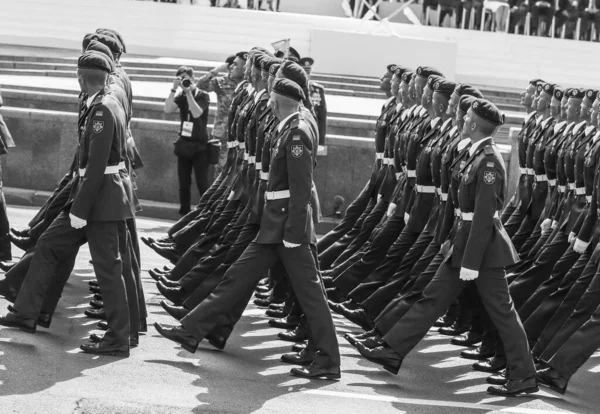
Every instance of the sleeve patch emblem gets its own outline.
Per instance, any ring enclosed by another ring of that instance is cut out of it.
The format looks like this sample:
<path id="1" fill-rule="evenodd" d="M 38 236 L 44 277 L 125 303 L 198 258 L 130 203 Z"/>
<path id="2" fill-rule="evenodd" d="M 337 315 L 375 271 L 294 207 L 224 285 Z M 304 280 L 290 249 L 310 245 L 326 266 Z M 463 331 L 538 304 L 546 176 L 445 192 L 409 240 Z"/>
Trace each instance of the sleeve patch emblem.
<path id="1" fill-rule="evenodd" d="M 484 182 L 489 185 L 493 184 L 495 181 L 496 177 L 496 173 L 494 172 L 488 171 L 484 171 Z"/>
<path id="2" fill-rule="evenodd" d="M 95 121 L 94 119 L 92 127 L 93 128 L 93 132 L 97 134 L 101 133 L 103 131 L 104 123 L 103 121 Z"/>
<path id="3" fill-rule="evenodd" d="M 294 158 L 300 158 L 303 154 L 303 145 L 292 145 L 291 148 L 291 153 Z"/>

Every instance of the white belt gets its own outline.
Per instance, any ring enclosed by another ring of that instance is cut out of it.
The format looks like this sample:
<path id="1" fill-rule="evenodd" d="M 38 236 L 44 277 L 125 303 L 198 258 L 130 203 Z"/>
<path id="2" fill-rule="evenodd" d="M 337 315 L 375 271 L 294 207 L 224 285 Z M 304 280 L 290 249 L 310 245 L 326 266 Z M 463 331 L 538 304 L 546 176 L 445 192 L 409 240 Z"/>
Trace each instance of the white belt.
<path id="1" fill-rule="evenodd" d="M 441 188 L 437 187 L 435 187 L 435 193 L 438 195 L 442 194 L 441 193 Z"/>
<path id="2" fill-rule="evenodd" d="M 576 188 L 576 184 L 574 183 L 568 183 L 568 186 L 570 190 L 575 190 Z"/>
<path id="3" fill-rule="evenodd" d="M 585 187 L 581 188 L 577 188 L 575 189 L 576 195 L 585 195 L 586 193 Z"/>
<path id="4" fill-rule="evenodd" d="M 393 165 L 393 159 L 391 158 L 384 158 L 383 161 L 384 164 L 389 165 Z"/>
<path id="5" fill-rule="evenodd" d="M 461 217 L 461 210 L 459 209 L 454 209 L 454 213 L 455 217 Z"/>
<path id="6" fill-rule="evenodd" d="M 586 200 L 589 204 L 590 202 L 591 204 L 592 198 L 591 194 L 590 196 L 586 196 Z"/>
<path id="7" fill-rule="evenodd" d="M 436 188 L 433 186 L 429 186 L 417 185 L 415 187 L 418 193 L 435 193 Z"/>
<path id="8" fill-rule="evenodd" d="M 556 179 L 549 179 L 548 182 L 549 185 L 553 187 L 556 186 Z"/>
<path id="9" fill-rule="evenodd" d="M 248 161 L 249 159 L 249 155 L 248 153 L 244 153 L 244 161 Z"/>
<path id="10" fill-rule="evenodd" d="M 401 174 L 401 172 L 396 172 L 395 175 L 397 180 L 400 178 Z"/>
<path id="11" fill-rule="evenodd" d="M 234 148 L 238 146 L 239 144 L 239 143 L 236 139 L 236 141 L 227 142 L 227 148 Z"/>
<path id="12" fill-rule="evenodd" d="M 376 153 L 375 156 L 376 159 L 383 159 L 384 157 L 384 153 L 380 152 L 382 153 Z"/>
<path id="13" fill-rule="evenodd" d="M 267 172 L 262 172 L 261 170 L 260 175 L 260 179 L 263 180 L 267 181 L 269 178 L 269 173 Z"/>
<path id="14" fill-rule="evenodd" d="M 472 221 L 474 217 L 474 213 L 468 213 L 462 212 L 461 215 L 462 220 L 465 221 Z M 499 213 L 496 211 L 493 217 L 494 218 L 499 218 Z"/>
<path id="15" fill-rule="evenodd" d="M 229 195 L 227 199 L 229 201 L 231 201 L 234 195 L 234 191 L 232 190 Z"/>
<path id="16" fill-rule="evenodd" d="M 282 191 L 277 191 L 265 192 L 265 199 L 268 200 L 272 200 L 285 199 L 290 198 L 290 191 L 288 190 L 280 190 Z"/>
<path id="17" fill-rule="evenodd" d="M 410 178 L 416 178 L 416 171 L 414 170 L 407 170 L 407 177 Z"/>
<path id="18" fill-rule="evenodd" d="M 519 167 L 519 171 L 521 175 L 525 175 L 527 173 L 527 169 L 522 167 Z"/>
<path id="19" fill-rule="evenodd" d="M 562 185 L 558 185 L 558 191 L 561 193 L 565 193 L 566 189 L 566 186 Z"/>
<path id="20" fill-rule="evenodd" d="M 125 169 L 126 167 L 125 162 L 120 162 L 118 165 L 114 166 L 107 166 L 105 169 L 104 174 L 106 175 L 113 174 L 117 174 L 121 169 Z M 85 168 L 77 170 L 80 177 L 84 177 L 86 173 L 86 168 Z"/>
<path id="21" fill-rule="evenodd" d="M 238 142 L 238 145 L 239 149 L 245 149 L 245 142 Z"/>
<path id="22" fill-rule="evenodd" d="M 448 193 L 441 193 L 441 201 L 447 201 L 448 197 Z"/>
<path id="23" fill-rule="evenodd" d="M 543 182 L 548 181 L 547 176 L 547 175 L 543 174 L 545 175 L 537 175 L 535 176 L 535 180 L 538 182 Z"/>
<path id="24" fill-rule="evenodd" d="M 255 164 L 255 156 L 249 156 L 248 159 L 248 164 Z"/>
<path id="25" fill-rule="evenodd" d="M 262 162 L 256 162 L 255 165 L 256 170 L 258 170 L 262 169 Z"/>
<path id="26" fill-rule="evenodd" d="M 527 175 L 535 175 L 535 170 L 532 168 L 528 168 L 526 169 Z"/>

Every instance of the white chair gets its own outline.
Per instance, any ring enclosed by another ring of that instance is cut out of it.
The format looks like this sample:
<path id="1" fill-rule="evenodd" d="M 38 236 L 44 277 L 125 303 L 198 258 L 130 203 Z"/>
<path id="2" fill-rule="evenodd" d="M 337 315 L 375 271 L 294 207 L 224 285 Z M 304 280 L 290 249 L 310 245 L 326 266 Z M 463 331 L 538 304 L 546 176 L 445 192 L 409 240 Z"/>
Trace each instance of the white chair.
<path id="1" fill-rule="evenodd" d="M 528 11 L 525 17 L 524 28 L 524 35 L 528 36 L 530 35 L 531 25 L 531 13 L 529 12 Z M 518 32 L 520 25 L 516 24 L 513 32 L 514 34 L 518 34 Z"/>
<path id="2" fill-rule="evenodd" d="M 473 8 L 472 7 L 469 20 L 467 28 L 471 31 L 474 27 L 475 23 L 474 24 L 475 16 L 475 9 Z M 461 29 L 465 29 L 466 17 L 466 10 L 467 9 L 463 8 L 462 16 Z"/>
<path id="3" fill-rule="evenodd" d="M 499 10 L 503 10 L 506 14 L 504 31 L 508 34 L 508 30 L 510 18 L 510 6 L 505 2 L 489 0 L 484 0 L 481 17 L 481 26 L 480 30 L 484 32 L 484 25 L 486 12 L 489 12 L 493 18 L 490 24 L 490 31 L 494 31 L 495 27 L 495 17 Z"/>

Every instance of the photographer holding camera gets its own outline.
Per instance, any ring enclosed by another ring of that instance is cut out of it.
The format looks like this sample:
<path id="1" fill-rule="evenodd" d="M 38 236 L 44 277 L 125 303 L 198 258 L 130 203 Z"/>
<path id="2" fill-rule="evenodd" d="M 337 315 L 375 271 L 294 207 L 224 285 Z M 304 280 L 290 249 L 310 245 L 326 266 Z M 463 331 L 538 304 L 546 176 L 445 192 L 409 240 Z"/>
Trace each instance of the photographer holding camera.
<path id="1" fill-rule="evenodd" d="M 193 169 L 200 197 L 210 186 L 209 178 L 208 145 L 208 139 L 207 123 L 210 99 L 208 93 L 197 88 L 192 67 L 181 66 L 178 70 L 170 93 L 165 102 L 164 109 L 166 113 L 172 113 L 179 109 L 181 120 L 178 139 L 175 143 L 174 153 L 177 157 L 177 167 L 179 183 L 180 207 L 179 214 L 184 215 L 191 210 L 191 178 Z"/>

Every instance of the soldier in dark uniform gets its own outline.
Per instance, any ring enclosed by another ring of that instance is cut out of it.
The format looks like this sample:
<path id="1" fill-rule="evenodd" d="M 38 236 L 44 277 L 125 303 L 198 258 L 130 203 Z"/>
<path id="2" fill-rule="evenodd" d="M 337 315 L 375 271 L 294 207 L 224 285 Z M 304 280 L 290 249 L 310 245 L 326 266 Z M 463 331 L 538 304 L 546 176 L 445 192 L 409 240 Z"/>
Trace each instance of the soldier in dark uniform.
<path id="1" fill-rule="evenodd" d="M 311 80 L 310 78 L 314 61 L 311 57 L 303 57 L 298 62 L 303 68 L 307 74 L 309 81 L 309 94 L 313 107 L 319 130 L 319 146 L 325 146 L 325 141 L 327 129 L 327 106 L 325 96 L 325 88 L 320 84 Z"/>
<path id="2" fill-rule="evenodd" d="M 293 375 L 309 378 L 340 378 L 339 351 L 333 323 L 317 273 L 313 256 L 309 244 L 316 242 L 310 204 L 312 181 L 312 171 L 316 157 L 317 138 L 299 112 L 299 103 L 304 97 L 301 88 L 290 80 L 279 79 L 274 84 L 270 102 L 277 117 L 282 120 L 277 129 L 277 139 L 273 145 L 265 208 L 262 217 L 259 234 L 236 263 L 228 270 L 223 281 L 212 294 L 182 320 L 182 326 L 167 330 L 159 324 L 155 324 L 158 331 L 165 337 L 183 345 L 184 349 L 194 352 L 198 344 L 217 323 L 217 317 L 225 313 L 232 302 L 241 297 L 249 297 L 265 271 L 272 267 L 278 258 L 282 260 L 299 301 L 307 317 L 317 351 L 312 364 L 306 369 L 291 369 Z"/>
<path id="3" fill-rule="evenodd" d="M 357 344 L 358 351 L 368 359 L 395 373 L 399 370 L 403 359 L 423 337 L 435 320 L 466 285 L 465 281 L 474 281 L 481 294 L 481 298 L 493 322 L 497 327 L 506 346 L 510 366 L 508 383 L 500 387 L 489 387 L 488 392 L 501 395 L 514 395 L 538 391 L 533 362 L 522 325 L 513 307 L 506 284 L 504 267 L 517 261 L 517 255 L 500 223 L 498 211 L 503 205 L 506 172 L 501 154 L 493 144 L 492 135 L 503 122 L 503 117 L 494 105 L 484 100 L 475 100 L 467 116 L 462 132 L 474 142 L 469 151 L 469 157 L 461 172 L 462 176 L 458 195 L 461 217 L 452 247 L 435 277 L 424 291 L 423 296 L 383 338 L 384 346 L 373 349 Z"/>
<path id="4" fill-rule="evenodd" d="M 83 243 L 88 242 L 100 288 L 105 292 L 104 301 L 109 329 L 100 343 L 82 345 L 81 349 L 87 353 L 129 356 L 130 323 L 125 288 L 122 278 L 122 265 L 119 253 L 119 231 L 125 231 L 125 220 L 133 217 L 132 207 L 122 181 L 129 178 L 119 172 L 125 168 L 126 148 L 126 124 L 124 111 L 113 97 L 107 93 L 106 82 L 115 65 L 106 56 L 97 52 L 85 52 L 78 60 L 78 76 L 82 91 L 88 95 L 86 119 L 78 155 L 79 179 L 66 206 L 51 226 L 38 241 L 32 264 L 14 306 L 14 310 L 0 319 L 1 325 L 17 327 L 29 332 L 35 332 L 37 319 L 51 278 L 62 257 L 72 257 Z"/>

